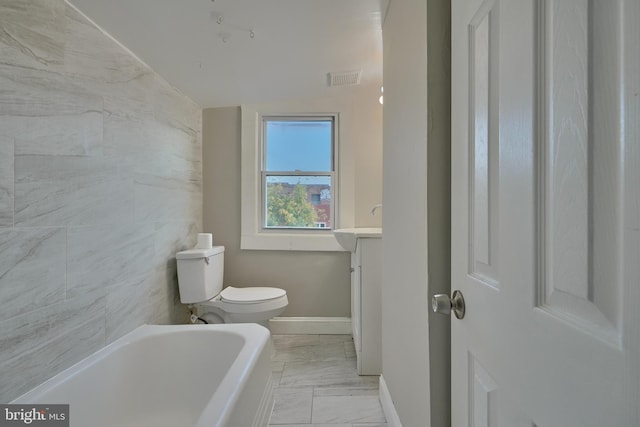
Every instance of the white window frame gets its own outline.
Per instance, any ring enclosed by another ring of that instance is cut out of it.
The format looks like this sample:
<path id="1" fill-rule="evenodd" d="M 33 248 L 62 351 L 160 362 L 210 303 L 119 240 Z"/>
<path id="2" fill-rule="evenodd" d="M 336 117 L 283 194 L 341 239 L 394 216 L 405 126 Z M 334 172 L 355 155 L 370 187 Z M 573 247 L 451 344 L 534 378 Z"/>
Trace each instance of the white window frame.
<path id="1" fill-rule="evenodd" d="M 335 225 L 337 221 L 336 208 L 338 198 L 337 177 L 337 165 L 338 141 L 337 134 L 338 114 L 305 114 L 283 115 L 265 115 L 260 116 L 261 125 L 260 140 L 261 164 L 261 217 L 260 219 L 263 232 L 272 232 L 276 231 L 281 233 L 285 230 L 306 231 L 316 233 L 325 233 L 332 232 L 333 228 L 311 227 L 292 228 L 286 227 L 266 227 L 267 205 L 266 182 L 267 176 L 275 176 L 279 175 L 292 176 L 330 176 L 331 186 L 330 219 L 331 223 Z M 270 121 L 332 121 L 331 162 L 331 172 L 321 171 L 266 171 L 267 160 L 266 139 L 266 123 Z"/>
<path id="2" fill-rule="evenodd" d="M 344 156 L 341 144 L 341 112 L 308 112 L 292 111 L 284 112 L 263 107 L 242 105 L 241 150 L 241 249 L 258 250 L 319 251 L 345 251 L 337 242 L 330 228 L 322 229 L 292 229 L 264 228 L 262 221 L 263 216 L 262 171 L 264 155 L 262 149 L 263 116 L 270 117 L 308 117 L 329 116 L 334 117 L 334 178 L 332 184 L 332 204 L 335 204 L 332 228 L 340 228 L 339 225 L 352 223 L 353 219 L 352 185 L 346 185 L 340 173 Z M 349 202 L 345 204 L 345 194 Z"/>

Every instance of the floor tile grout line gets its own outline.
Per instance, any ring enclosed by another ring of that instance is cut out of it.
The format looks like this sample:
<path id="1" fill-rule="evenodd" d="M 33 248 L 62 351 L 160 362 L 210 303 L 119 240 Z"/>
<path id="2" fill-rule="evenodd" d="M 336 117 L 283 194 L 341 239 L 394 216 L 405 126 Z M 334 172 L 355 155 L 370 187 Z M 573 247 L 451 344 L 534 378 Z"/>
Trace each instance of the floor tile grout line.
<path id="1" fill-rule="evenodd" d="M 281 342 L 292 352 L 292 360 L 286 361 L 282 361 L 280 376 L 277 386 L 280 388 L 285 388 L 289 387 L 293 388 L 300 387 L 308 388 L 311 393 L 311 416 L 309 425 L 313 425 L 313 411 L 317 404 L 316 398 L 318 393 L 325 395 L 319 390 L 330 389 L 334 389 L 339 397 L 343 393 L 350 396 L 352 392 L 358 394 L 354 389 L 368 389 L 372 387 L 372 384 L 330 384 L 322 385 L 314 384 L 313 380 L 306 384 L 288 384 L 282 385 L 283 373 L 288 369 L 294 369 L 290 366 L 293 362 L 296 369 L 301 368 L 304 370 L 303 365 L 307 364 L 339 362 L 341 360 L 344 362 L 354 359 L 349 359 L 347 355 L 352 353 L 344 340 L 343 345 L 339 347 L 339 352 L 332 356 L 329 354 L 322 357 L 317 357 L 321 347 L 327 344 L 333 345 L 338 343 L 337 341 L 325 342 L 325 339 L 320 340 L 321 342 L 311 340 L 307 337 L 301 336 L 298 342 L 295 337 L 285 342 L 284 338 Z M 326 425 L 347 425 L 353 427 L 357 425 L 350 421 L 345 420 L 341 423 L 330 423 Z M 295 357 L 296 347 L 302 347 L 300 357 Z M 273 424 L 268 427 L 276 427 L 279 425 Z M 289 374 L 296 375 L 295 370 Z M 331 392 L 325 396 L 331 396 Z M 355 374 L 355 367 L 352 368 Z M 303 351 L 308 350 L 308 354 Z M 383 423 L 379 425 L 387 425 Z"/>
<path id="2" fill-rule="evenodd" d="M 312 386 L 311 389 L 311 403 L 309 419 L 310 420 L 310 424 L 313 424 L 313 409 L 315 398 L 315 386 Z"/>

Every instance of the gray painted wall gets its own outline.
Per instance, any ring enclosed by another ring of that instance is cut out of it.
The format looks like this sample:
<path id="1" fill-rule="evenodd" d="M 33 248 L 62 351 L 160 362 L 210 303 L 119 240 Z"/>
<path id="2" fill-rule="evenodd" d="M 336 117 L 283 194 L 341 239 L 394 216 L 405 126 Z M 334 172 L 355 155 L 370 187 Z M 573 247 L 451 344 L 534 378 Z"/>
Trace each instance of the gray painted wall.
<path id="1" fill-rule="evenodd" d="M 0 3 L 0 35 L 0 53 L 0 402 L 7 402 L 143 323 L 170 323 L 186 321 L 186 311 L 178 300 L 174 252 L 192 246 L 202 221 L 201 136 L 201 110 L 62 0 L 5 0 Z"/>
<path id="2" fill-rule="evenodd" d="M 350 315 L 350 257 L 349 253 L 327 252 L 252 251 L 240 250 L 240 107 L 205 109 L 203 113 L 203 148 L 204 230 L 214 234 L 214 245 L 225 245 L 225 284 L 239 287 L 254 286 L 272 286 L 286 289 L 290 303 L 283 316 L 325 316 L 338 317 Z"/>
<path id="3" fill-rule="evenodd" d="M 449 291 L 450 194 L 450 149 L 449 6 L 446 0 L 391 1 L 383 28 L 385 105 L 383 126 L 384 180 L 383 188 L 385 208 L 383 250 L 383 375 L 403 427 L 450 426 L 449 401 L 449 318 L 432 317 L 429 303 L 432 293 Z"/>
<path id="4" fill-rule="evenodd" d="M 241 111 L 239 107 L 208 109 L 203 110 L 203 150 L 204 230 L 214 234 L 214 245 L 225 245 L 225 284 L 241 287 L 252 286 L 273 286 L 286 289 L 290 304 L 282 316 L 300 317 L 350 317 L 350 252 L 312 252 L 240 250 L 241 198 L 240 186 L 241 122 Z M 377 102 L 380 87 L 354 88 L 327 100 L 301 100 L 282 103 L 282 111 L 299 111 L 308 106 L 309 112 L 324 111 L 333 103 L 349 110 L 347 124 L 342 116 L 340 126 L 348 128 L 349 140 L 341 139 L 340 144 L 349 144 L 350 171 L 354 177 L 350 191 L 353 196 L 354 225 L 362 227 L 381 226 L 382 210 L 372 217 L 369 212 L 372 206 L 382 201 L 382 108 Z"/>

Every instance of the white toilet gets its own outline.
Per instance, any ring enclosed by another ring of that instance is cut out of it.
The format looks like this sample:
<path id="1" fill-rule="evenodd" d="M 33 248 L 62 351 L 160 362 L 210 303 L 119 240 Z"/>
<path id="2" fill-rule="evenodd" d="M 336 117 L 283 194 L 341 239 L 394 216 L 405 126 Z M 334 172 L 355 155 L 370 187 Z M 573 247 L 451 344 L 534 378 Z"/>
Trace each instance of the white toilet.
<path id="1" fill-rule="evenodd" d="M 209 323 L 258 323 L 268 327 L 268 320 L 282 313 L 288 304 L 286 291 L 282 289 L 269 287 L 256 287 L 236 288 L 229 286 L 223 289 L 224 254 L 225 246 L 214 246 L 208 249 L 195 248 L 176 253 L 180 299 L 182 303 L 198 306 L 205 313 L 199 316 Z"/>

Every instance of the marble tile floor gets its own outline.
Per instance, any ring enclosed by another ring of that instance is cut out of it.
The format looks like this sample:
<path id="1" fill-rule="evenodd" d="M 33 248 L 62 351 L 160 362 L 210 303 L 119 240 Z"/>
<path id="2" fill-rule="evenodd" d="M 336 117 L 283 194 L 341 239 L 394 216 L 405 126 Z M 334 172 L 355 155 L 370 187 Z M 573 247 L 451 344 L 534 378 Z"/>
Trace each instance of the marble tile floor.
<path id="1" fill-rule="evenodd" d="M 388 427 L 378 397 L 378 376 L 359 376 L 356 371 L 356 355 L 351 335 L 273 335 L 273 341 L 275 349 L 272 359 L 275 403 L 271 417 L 269 427 Z"/>

